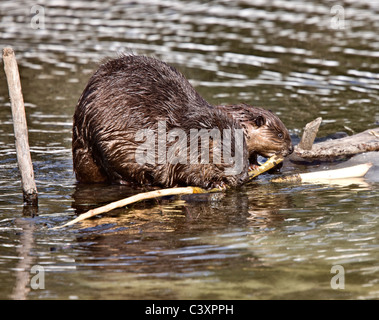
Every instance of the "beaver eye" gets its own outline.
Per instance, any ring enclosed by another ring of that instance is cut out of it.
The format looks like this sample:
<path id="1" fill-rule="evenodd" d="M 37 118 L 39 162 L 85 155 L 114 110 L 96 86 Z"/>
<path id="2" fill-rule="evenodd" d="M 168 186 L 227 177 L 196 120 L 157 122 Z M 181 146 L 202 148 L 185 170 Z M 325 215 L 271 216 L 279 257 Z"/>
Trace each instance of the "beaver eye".
<path id="1" fill-rule="evenodd" d="M 278 137 L 281 139 L 283 139 L 283 134 L 282 133 L 278 133 Z"/>

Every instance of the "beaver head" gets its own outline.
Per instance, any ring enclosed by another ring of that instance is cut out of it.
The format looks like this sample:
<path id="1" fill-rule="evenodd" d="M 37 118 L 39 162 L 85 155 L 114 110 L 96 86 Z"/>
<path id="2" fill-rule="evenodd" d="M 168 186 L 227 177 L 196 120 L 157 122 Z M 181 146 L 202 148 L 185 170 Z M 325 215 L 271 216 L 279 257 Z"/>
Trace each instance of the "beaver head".
<path id="1" fill-rule="evenodd" d="M 240 123 L 243 128 L 250 158 L 254 158 L 257 154 L 266 157 L 270 157 L 274 155 L 279 155 L 283 157 L 290 155 L 293 151 L 293 147 L 290 135 L 287 129 L 280 119 L 272 111 L 244 104 L 235 105 L 217 106 L 216 108 L 220 109 L 226 112 Z"/>

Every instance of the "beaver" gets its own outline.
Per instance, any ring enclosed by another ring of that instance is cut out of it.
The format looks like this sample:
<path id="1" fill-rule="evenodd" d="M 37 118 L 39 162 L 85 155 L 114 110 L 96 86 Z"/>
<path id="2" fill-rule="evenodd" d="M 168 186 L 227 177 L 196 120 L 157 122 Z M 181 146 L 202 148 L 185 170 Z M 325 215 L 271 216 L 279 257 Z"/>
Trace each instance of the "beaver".
<path id="1" fill-rule="evenodd" d="M 286 157 L 293 149 L 287 129 L 273 113 L 246 105 L 224 106 L 213 106 L 200 96 L 186 78 L 175 68 L 155 58 L 126 54 L 104 62 L 91 77 L 77 103 L 73 119 L 72 147 L 74 171 L 78 182 L 95 183 L 101 182 L 157 186 L 162 187 L 185 186 L 198 186 L 204 188 L 211 188 L 227 185 L 232 187 L 240 185 L 247 181 L 250 161 L 255 162 L 257 154 L 269 156 L 275 153 Z M 204 149 L 202 143 L 205 136 Z"/>

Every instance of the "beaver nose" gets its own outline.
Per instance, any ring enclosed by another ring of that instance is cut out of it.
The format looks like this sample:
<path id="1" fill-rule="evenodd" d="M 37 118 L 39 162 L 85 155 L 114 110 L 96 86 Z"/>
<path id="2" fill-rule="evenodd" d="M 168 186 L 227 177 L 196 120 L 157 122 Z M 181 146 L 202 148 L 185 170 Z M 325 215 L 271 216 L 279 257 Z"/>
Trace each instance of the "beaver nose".
<path id="1" fill-rule="evenodd" d="M 281 155 L 285 157 L 293 153 L 294 149 L 293 145 L 291 144 L 287 149 L 283 149 L 281 153 Z"/>

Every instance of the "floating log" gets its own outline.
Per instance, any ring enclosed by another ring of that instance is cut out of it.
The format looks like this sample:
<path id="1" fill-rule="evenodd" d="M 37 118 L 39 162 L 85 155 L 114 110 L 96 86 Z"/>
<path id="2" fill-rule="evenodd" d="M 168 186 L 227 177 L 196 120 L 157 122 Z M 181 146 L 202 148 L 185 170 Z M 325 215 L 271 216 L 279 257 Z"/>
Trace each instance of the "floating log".
<path id="1" fill-rule="evenodd" d="M 371 151 L 379 151 L 379 127 L 374 129 L 369 129 L 363 132 L 350 136 L 342 138 L 315 143 L 310 150 L 304 149 L 299 145 L 295 146 L 294 153 L 290 157 L 291 160 L 296 161 L 302 161 L 300 160 L 311 161 L 317 160 L 324 161 L 332 161 L 338 159 L 350 157 L 356 154 Z"/>
<path id="2" fill-rule="evenodd" d="M 23 191 L 23 195 L 24 203 L 28 205 L 37 206 L 38 204 L 38 193 L 34 178 L 34 174 L 30 152 L 28 137 L 28 133 L 25 110 L 18 67 L 14 52 L 12 48 L 7 47 L 3 49 L 3 54 L 4 68 L 7 80 L 11 105 L 15 138 L 15 142 L 18 164 L 21 176 L 21 180 Z"/>

